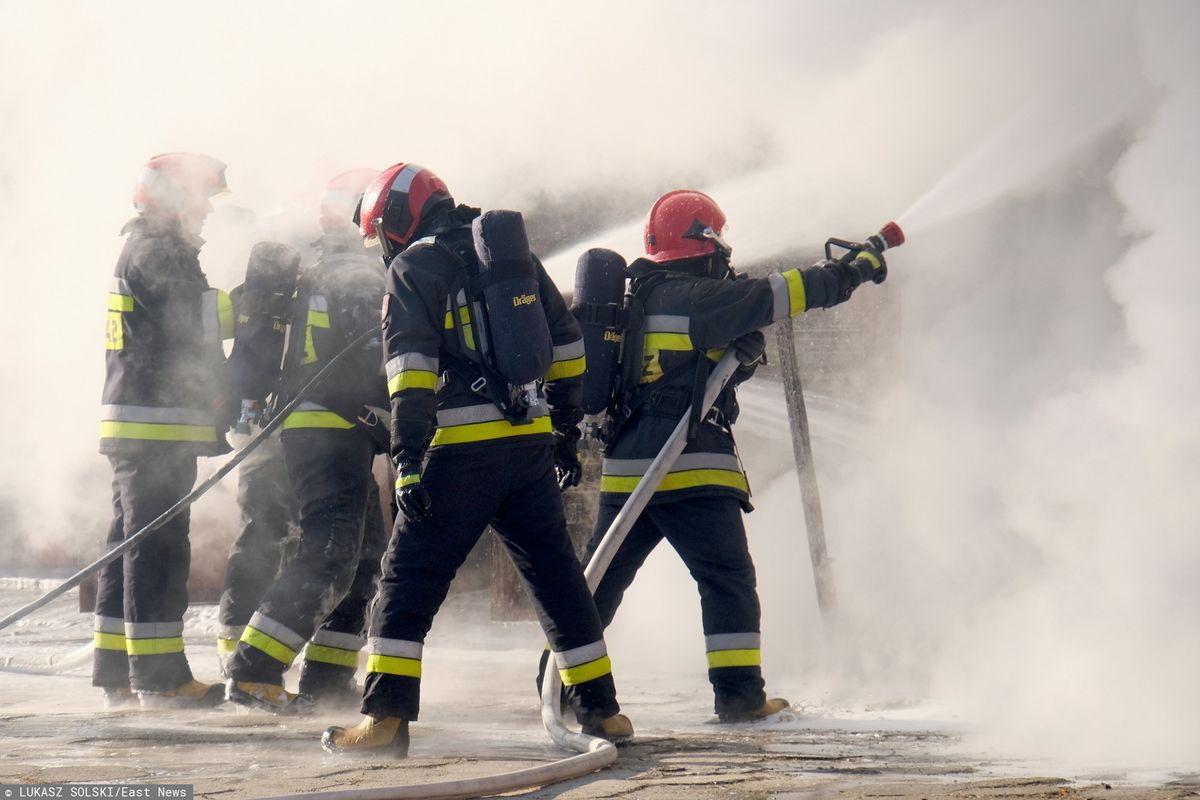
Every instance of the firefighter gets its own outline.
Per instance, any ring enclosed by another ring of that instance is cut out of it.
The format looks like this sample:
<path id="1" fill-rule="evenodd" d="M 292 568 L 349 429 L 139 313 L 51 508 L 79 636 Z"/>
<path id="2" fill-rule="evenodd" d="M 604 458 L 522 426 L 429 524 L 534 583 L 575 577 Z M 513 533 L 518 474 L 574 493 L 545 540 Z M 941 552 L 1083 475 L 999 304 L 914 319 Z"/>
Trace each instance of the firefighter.
<path id="1" fill-rule="evenodd" d="M 790 270 L 759 279 L 744 279 L 730 269 L 731 248 L 722 237 L 726 216 L 712 199 L 699 191 L 677 190 L 664 195 L 652 206 L 645 229 L 645 257 L 630 264 L 631 291 L 646 310 L 639 353 L 626 356 L 635 366 L 628 384 L 635 387 L 613 405 L 622 410 L 610 418 L 601 478 L 600 510 L 586 556 L 590 559 L 624 503 L 689 407 L 700 408 L 699 396 L 709 370 L 732 345 L 742 365 L 708 414 L 693 420 L 688 443 L 619 548 L 594 594 L 605 627 L 610 624 L 625 592 L 649 554 L 664 538 L 676 550 L 698 585 L 709 677 L 720 722 L 750 722 L 787 709 L 787 700 L 765 696 L 760 653 L 760 611 L 754 566 L 748 547 L 741 513 L 751 511 L 748 482 L 740 464 L 731 430 L 737 416 L 735 385 L 749 378 L 766 350 L 761 328 L 813 308 L 828 308 L 848 299 L 861 280 L 860 265 L 833 264 Z M 886 276 L 886 264 L 879 252 L 862 253 L 877 281 Z"/>
<path id="2" fill-rule="evenodd" d="M 278 574 L 287 548 L 295 544 L 290 532 L 298 526 L 298 504 L 287 474 L 280 437 L 276 433 L 245 459 L 239 470 L 238 503 L 243 526 L 229 555 L 219 610 L 218 656 L 223 676 L 229 677 L 229 661 L 251 617 Z M 284 347 L 284 332 L 289 321 L 299 258 L 278 252 L 287 246 L 260 242 L 252 252 L 245 285 L 233 291 L 238 310 L 238 328 L 230 360 L 242 401 L 240 425 L 248 434 L 262 424 L 266 398 L 276 389 Z M 367 256 L 351 218 L 364 188 L 378 172 L 357 168 L 331 178 L 320 198 L 320 237 L 311 245 L 318 255 L 318 263 L 347 254 Z M 317 700 L 358 699 L 360 693 L 353 683 L 353 670 L 343 675 L 352 658 L 340 648 L 327 649 L 334 633 L 323 625 L 305 651 L 305 663 L 323 664 L 335 658 L 337 681 L 316 679 L 327 667 L 302 668 L 299 692 Z M 357 639 L 361 637 L 362 620 L 369 597 L 361 594 L 374 591 L 373 579 L 362 574 L 352 595 L 359 598 L 363 613 L 344 618 Z M 370 531 L 375 533 L 364 553 L 376 552 L 375 562 L 385 543 L 384 527 L 372 518 Z M 262 251 L 264 264 L 256 263 L 255 255 Z"/>
<path id="3" fill-rule="evenodd" d="M 108 457 L 113 470 L 113 519 L 106 542 L 110 548 L 144 527 L 191 490 L 197 475 L 196 457 L 229 452 L 221 431 L 228 427 L 225 416 L 222 339 L 233 335 L 233 314 L 228 295 L 210 287 L 199 263 L 200 231 L 211 208 L 210 197 L 226 190 L 225 164 L 204 154 L 166 153 L 150 159 L 135 186 L 134 203 L 139 214 L 121 230 L 127 237 L 109 292 L 100 451 Z M 189 515 L 186 509 L 135 548 L 105 567 L 99 574 L 95 617 L 93 685 L 103 688 L 107 706 L 121 705 L 140 696 L 142 706 L 208 707 L 223 701 L 221 686 L 194 680 L 184 651 L 183 616 L 188 604 L 187 583 L 190 562 Z"/>
<path id="4" fill-rule="evenodd" d="M 632 737 L 632 726 L 619 710 L 600 622 L 567 533 L 556 467 L 569 479 L 577 469 L 580 377 L 584 368 L 581 332 L 542 266 L 534 260 L 537 287 L 554 356 L 525 424 L 514 424 L 487 393 L 474 332 L 462 321 L 472 319 L 465 282 L 480 263 L 472 244 L 472 223 L 480 210 L 456 205 L 442 180 L 419 165 L 399 163 L 382 173 L 367 189 L 360 209 L 362 235 L 377 240 L 390 267 L 383 312 L 389 390 L 392 404 L 391 454 L 397 470 L 396 493 L 400 512 L 385 558 L 381 592 L 372 622 L 367 675 L 360 722 L 353 728 L 330 727 L 321 742 L 330 752 L 379 750 L 402 758 L 408 751 L 409 723 L 418 719 L 423 643 L 454 575 L 489 523 L 495 528 L 527 583 L 577 717 L 586 733 L 618 741 Z M 505 330 L 488 332 L 494 349 L 520 347 L 520 342 L 505 341 Z M 522 303 L 538 299 L 524 294 Z"/>
<path id="5" fill-rule="evenodd" d="M 297 552 L 288 559 L 242 631 L 228 662 L 227 696 L 231 702 L 282 714 L 307 713 L 318 700 L 358 697 L 353 680 L 359 651 L 364 645 L 366 610 L 375 592 L 386 535 L 372 464 L 376 454 L 387 451 L 387 395 L 380 336 L 356 348 L 284 421 L 280 438 L 290 484 L 298 500 L 300 534 Z M 281 381 L 280 401 L 287 402 L 329 361 L 363 333 L 376 327 L 379 300 L 384 290 L 384 271 L 377 259 L 370 257 L 349 221 L 357 195 L 346 184 L 362 178 L 334 178 L 340 192 L 352 194 L 348 208 L 327 195 L 322 217 L 323 236 L 317 241 L 318 261 L 300 277 Z M 283 676 L 303 647 L 304 656 L 298 693 L 285 690 Z M 344 216 L 339 223 L 334 205 L 341 206 Z"/>

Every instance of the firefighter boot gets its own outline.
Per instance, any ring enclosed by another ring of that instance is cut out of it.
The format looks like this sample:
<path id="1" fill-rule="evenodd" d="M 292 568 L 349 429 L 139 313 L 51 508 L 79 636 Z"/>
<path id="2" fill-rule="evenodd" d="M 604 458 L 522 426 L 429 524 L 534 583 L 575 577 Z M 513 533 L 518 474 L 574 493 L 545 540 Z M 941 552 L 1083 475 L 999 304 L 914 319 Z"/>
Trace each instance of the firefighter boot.
<path id="1" fill-rule="evenodd" d="M 188 709 L 214 708 L 225 700 L 222 684 L 209 684 L 192 679 L 173 689 L 162 692 L 137 691 L 143 709 L 163 708 Z"/>
<path id="2" fill-rule="evenodd" d="M 397 716 L 365 715 L 357 726 L 349 729 L 333 726 L 324 731 L 321 742 L 323 749 L 331 753 L 369 753 L 376 752 L 400 758 L 407 758 L 409 747 L 409 721 Z"/>
<path id="3" fill-rule="evenodd" d="M 584 735 L 605 739 L 615 744 L 625 743 L 631 740 L 634 732 L 630 720 L 622 714 L 615 714 L 597 723 L 592 723 L 583 726 L 582 731 Z"/>
<path id="4" fill-rule="evenodd" d="M 105 709 L 115 709 L 131 705 L 137 704 L 138 698 L 129 687 L 105 687 L 103 690 L 103 701 Z"/>
<path id="5" fill-rule="evenodd" d="M 733 723 L 752 722 L 760 720 L 790 708 L 789 702 L 782 698 L 767 699 L 759 708 L 736 712 L 724 712 L 719 714 L 719 722 L 724 723 Z"/>
<path id="6" fill-rule="evenodd" d="M 230 679 L 225 686 L 225 697 L 229 702 L 245 708 L 262 710 L 279 715 L 302 715 L 311 713 L 314 709 L 313 701 L 308 695 L 289 692 L 281 685 L 259 682 L 237 681 Z"/>

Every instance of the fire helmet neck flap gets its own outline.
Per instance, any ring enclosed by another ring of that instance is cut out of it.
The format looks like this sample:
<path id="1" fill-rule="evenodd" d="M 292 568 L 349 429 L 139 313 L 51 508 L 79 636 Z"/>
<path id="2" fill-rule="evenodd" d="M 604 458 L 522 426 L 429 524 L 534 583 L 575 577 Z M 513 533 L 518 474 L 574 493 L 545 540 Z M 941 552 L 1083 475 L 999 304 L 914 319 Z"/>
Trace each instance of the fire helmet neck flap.
<path id="1" fill-rule="evenodd" d="M 320 227 L 324 233 L 334 233 L 355 230 L 354 216 L 364 192 L 379 172 L 373 169 L 355 169 L 338 174 L 329 181 L 320 198 Z"/>
<path id="2" fill-rule="evenodd" d="M 695 259 L 719 253 L 727 259 L 732 249 L 723 239 L 726 217 L 714 200 L 704 193 L 694 190 L 674 190 L 661 196 L 652 206 L 645 227 L 644 242 L 647 259 L 659 264 Z"/>
<path id="3" fill-rule="evenodd" d="M 159 154 L 148 161 L 135 185 L 133 200 L 135 208 L 141 213 L 156 213 L 180 217 L 201 216 L 207 214 L 209 197 L 228 191 L 225 175 L 226 165 L 217 159 L 203 154 L 183 152 Z"/>
<path id="4" fill-rule="evenodd" d="M 435 209 L 446 204 L 453 205 L 453 200 L 445 183 L 431 171 L 415 164 L 398 163 L 381 172 L 366 188 L 354 220 L 369 246 L 377 239 L 387 260 L 410 244 Z"/>

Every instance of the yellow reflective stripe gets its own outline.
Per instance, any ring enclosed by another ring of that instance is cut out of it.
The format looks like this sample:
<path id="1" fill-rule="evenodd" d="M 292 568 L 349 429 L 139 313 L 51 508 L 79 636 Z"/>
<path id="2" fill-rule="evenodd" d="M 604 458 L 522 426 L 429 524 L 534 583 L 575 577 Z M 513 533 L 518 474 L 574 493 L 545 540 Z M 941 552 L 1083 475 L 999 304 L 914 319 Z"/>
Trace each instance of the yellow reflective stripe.
<path id="1" fill-rule="evenodd" d="M 234 312 L 231 298 L 227 293 L 221 290 L 217 290 L 217 304 L 218 326 L 221 340 L 233 338 L 235 330 L 235 323 Z"/>
<path id="2" fill-rule="evenodd" d="M 881 263 L 879 258 L 872 252 L 868 250 L 864 250 L 859 252 L 856 258 L 866 260 L 872 264 L 873 268 L 877 270 L 881 268 Z"/>
<path id="3" fill-rule="evenodd" d="M 713 362 L 718 362 L 723 357 L 727 350 L 727 348 L 712 348 L 706 351 L 706 357 Z"/>
<path id="4" fill-rule="evenodd" d="M 395 488 L 399 489 L 412 484 L 419 484 L 421 481 L 421 477 L 419 473 L 413 473 L 408 475 L 402 475 L 398 476 L 395 482 Z"/>
<path id="5" fill-rule="evenodd" d="M 96 630 L 93 641 L 95 649 L 115 650 L 125 652 L 126 650 L 126 640 L 123 634 L 97 632 Z"/>
<path id="6" fill-rule="evenodd" d="M 329 315 L 327 311 L 319 311 L 310 309 L 308 312 L 307 325 L 311 327 L 325 328 L 326 329 L 330 327 Z"/>
<path id="7" fill-rule="evenodd" d="M 458 306 L 459 315 L 459 319 L 462 324 L 468 325 L 470 320 L 469 311 L 466 306 Z M 451 311 L 446 311 L 444 321 L 444 327 L 448 330 L 454 328 L 454 323 Z"/>
<path id="8" fill-rule="evenodd" d="M 123 350 L 123 320 L 122 313 L 117 311 L 109 311 L 107 315 L 105 337 L 105 350 Z"/>
<path id="9" fill-rule="evenodd" d="M 583 374 L 585 370 L 585 357 L 581 356 L 577 358 L 553 363 L 543 379 L 548 382 L 568 378 L 575 377 Z"/>
<path id="10" fill-rule="evenodd" d="M 738 649 L 732 650 L 711 651 L 707 653 L 708 668 L 761 666 L 761 651 L 757 649 Z"/>
<path id="11" fill-rule="evenodd" d="M 609 657 L 606 655 L 598 659 L 577 666 L 558 670 L 564 686 L 577 685 L 603 676 L 611 673 L 611 663 Z"/>
<path id="12" fill-rule="evenodd" d="M 707 486 L 723 486 L 748 492 L 748 485 L 744 475 L 737 471 L 714 469 L 698 469 L 669 473 L 657 487 L 655 491 L 666 491 Z M 633 491 L 642 476 L 626 476 L 606 475 L 601 478 L 601 492 L 628 493 Z"/>
<path id="13" fill-rule="evenodd" d="M 167 638 L 133 639 L 126 639 L 126 651 L 129 656 L 159 655 L 180 653 L 184 652 L 184 641 L 182 637 L 169 637 Z"/>
<path id="14" fill-rule="evenodd" d="M 368 657 L 367 666 L 367 672 L 381 673 L 416 678 L 421 678 L 421 661 L 417 659 L 389 656 L 377 654 L 372 654 Z"/>
<path id="15" fill-rule="evenodd" d="M 353 668 L 357 667 L 357 651 L 354 651 L 310 643 L 305 646 L 304 656 L 305 660 Z"/>
<path id="16" fill-rule="evenodd" d="M 237 640 L 225 638 L 217 638 L 217 650 L 218 654 L 223 656 L 230 655 L 236 650 Z"/>
<path id="17" fill-rule="evenodd" d="M 296 652 L 272 637 L 248 625 L 242 635 L 240 641 L 258 649 L 274 659 L 290 666 L 296 655 Z"/>
<path id="18" fill-rule="evenodd" d="M 789 312 L 792 317 L 806 310 L 806 295 L 803 281 L 799 268 L 794 268 L 781 273 L 782 277 L 786 280 L 789 294 Z"/>
<path id="19" fill-rule="evenodd" d="M 532 423 L 518 426 L 504 420 L 467 424 L 437 429 L 430 446 L 473 442 L 544 433 L 550 433 L 552 429 L 549 416 L 543 416 L 535 419 Z"/>
<path id="20" fill-rule="evenodd" d="M 138 439 L 143 440 L 203 442 L 213 443 L 217 441 L 215 426 L 130 422 L 106 420 L 100 423 L 100 438 Z"/>
<path id="21" fill-rule="evenodd" d="M 646 333 L 644 340 L 644 352 L 649 352 L 653 350 L 684 351 L 694 350 L 689 334 L 685 333 Z"/>
<path id="22" fill-rule="evenodd" d="M 389 395 L 397 393 L 405 389 L 418 388 L 436 390 L 438 378 L 436 373 L 423 370 L 403 370 L 388 381 L 388 387 Z"/>
<path id="23" fill-rule="evenodd" d="M 354 427 L 354 423 L 348 421 L 333 411 L 297 411 L 288 415 L 281 427 L 285 430 L 299 428 L 317 428 L 350 429 Z"/>
<path id="24" fill-rule="evenodd" d="M 134 310 L 134 297 L 115 293 L 109 293 L 107 309 L 110 311 L 123 312 L 130 312 Z"/>
<path id="25" fill-rule="evenodd" d="M 303 366 L 317 361 L 312 335 L 313 327 L 326 329 L 330 327 L 328 312 L 309 309 L 307 319 L 304 350 L 300 363 Z"/>
<path id="26" fill-rule="evenodd" d="M 466 347 L 471 350 L 477 350 L 473 335 L 472 326 L 469 324 L 464 324 L 463 329 L 463 336 Z"/>

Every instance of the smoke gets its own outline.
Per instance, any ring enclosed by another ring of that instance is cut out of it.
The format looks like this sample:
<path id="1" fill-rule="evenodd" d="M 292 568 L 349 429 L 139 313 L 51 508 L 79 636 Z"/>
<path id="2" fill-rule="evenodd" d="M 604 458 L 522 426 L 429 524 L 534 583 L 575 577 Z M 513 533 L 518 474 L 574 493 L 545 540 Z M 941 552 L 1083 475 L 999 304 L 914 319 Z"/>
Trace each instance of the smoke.
<path id="1" fill-rule="evenodd" d="M 902 212 L 911 242 L 893 256 L 889 285 L 905 321 L 865 427 L 847 452 L 817 452 L 832 553 L 864 698 L 933 697 L 951 704 L 1001 746 L 1082 758 L 1195 758 L 1200 604 L 1194 578 L 1200 559 L 1189 492 L 1198 477 L 1195 274 L 1183 236 L 1197 209 L 1197 62 L 1184 33 L 1196 29 L 1197 8 L 1187 4 L 758 3 L 750 14 L 716 2 L 609 3 L 582 9 L 544 1 L 450 9 L 427 4 L 213 3 L 183 10 L 126 2 L 119 19 L 105 7 L 80 3 L 8 3 L 0 36 L 0 216 L 0 261 L 7 265 L 5 435 L 0 488 L 0 524 L 1 564 L 12 561 L 10 542 L 94 541 L 107 523 L 107 466 L 96 452 L 96 413 L 103 376 L 103 302 L 138 169 L 154 152 L 203 151 L 228 162 L 231 192 L 207 225 L 202 261 L 212 283 L 227 289 L 240 282 L 251 243 L 267 235 L 301 242 L 315 226 L 319 189 L 337 172 L 412 159 L 439 172 L 460 201 L 491 207 L 535 207 L 542 241 L 580 240 L 547 260 L 559 286 L 570 286 L 575 256 L 590 244 L 637 254 L 641 216 L 659 192 L 685 184 L 712 191 L 729 216 L 736 258 L 747 263 L 838 236 L 861 237 Z M 830 678 L 797 533 L 798 501 L 787 476 L 760 491 L 749 527 L 762 574 L 767 680 L 793 694 L 848 686 Z M 613 627 L 613 659 L 703 678 L 698 619 L 667 616 L 694 590 L 669 553 L 656 554 Z M 561 232 L 556 209 L 596 209 Z"/>

